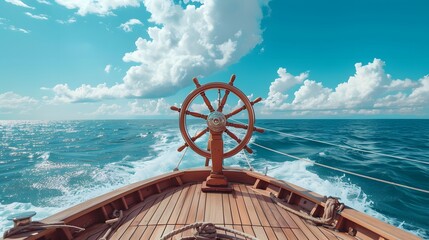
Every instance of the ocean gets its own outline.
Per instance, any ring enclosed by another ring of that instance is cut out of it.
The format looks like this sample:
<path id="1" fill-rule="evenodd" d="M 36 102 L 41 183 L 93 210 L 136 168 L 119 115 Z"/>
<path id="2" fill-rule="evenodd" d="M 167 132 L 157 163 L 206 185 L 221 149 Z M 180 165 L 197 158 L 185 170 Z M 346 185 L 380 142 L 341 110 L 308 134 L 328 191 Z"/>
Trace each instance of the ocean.
<path id="1" fill-rule="evenodd" d="M 183 142 L 176 120 L 94 120 L 90 121 L 0 121 L 0 232 L 6 231 L 13 224 L 5 219 L 12 213 L 27 211 L 36 211 L 35 220 L 41 219 L 76 204 L 125 185 L 173 170 L 183 154 L 175 151 Z M 256 125 L 276 132 L 254 133 L 251 143 L 259 144 L 286 153 L 345 170 L 423 189 L 429 190 L 429 164 L 394 158 L 373 153 L 377 152 L 429 163 L 429 120 L 257 120 Z M 340 201 L 351 207 L 418 235 L 429 240 L 429 194 L 372 181 L 321 167 L 309 162 L 293 159 L 250 144 L 255 153 L 247 155 L 255 171 L 264 172 L 268 166 L 268 175 L 296 184 L 324 195 L 340 197 Z M 204 166 L 205 159 L 188 149 L 179 168 L 181 169 Z M 241 153 L 225 161 L 225 165 L 248 168 L 245 155 Z M 296 136 L 372 151 L 368 153 L 307 140 Z M 204 123 L 190 121 L 189 134 L 204 129 Z M 207 140 L 206 136 L 197 141 L 202 148 Z M 228 148 L 235 145 L 231 140 L 224 137 Z M 240 130 L 237 135 L 244 134 Z M 286 135 L 277 132 L 292 134 Z"/>

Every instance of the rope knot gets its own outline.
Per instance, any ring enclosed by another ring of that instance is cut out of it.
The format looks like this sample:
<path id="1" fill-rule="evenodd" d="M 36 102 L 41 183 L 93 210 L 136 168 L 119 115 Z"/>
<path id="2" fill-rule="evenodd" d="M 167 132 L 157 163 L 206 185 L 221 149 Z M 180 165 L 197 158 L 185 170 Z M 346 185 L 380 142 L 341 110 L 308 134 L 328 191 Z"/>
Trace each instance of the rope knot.
<path id="1" fill-rule="evenodd" d="M 197 227 L 196 229 L 197 231 L 195 234 L 195 238 L 198 240 L 210 240 L 215 239 L 217 238 L 216 227 L 213 223 L 203 223 L 202 225 Z"/>
<path id="2" fill-rule="evenodd" d="M 321 219 L 322 220 L 328 224 L 331 224 L 334 220 L 337 213 L 337 212 L 342 210 L 341 207 L 344 204 L 340 204 L 339 199 L 335 197 L 329 196 L 326 201 L 325 204 L 325 210 Z"/>

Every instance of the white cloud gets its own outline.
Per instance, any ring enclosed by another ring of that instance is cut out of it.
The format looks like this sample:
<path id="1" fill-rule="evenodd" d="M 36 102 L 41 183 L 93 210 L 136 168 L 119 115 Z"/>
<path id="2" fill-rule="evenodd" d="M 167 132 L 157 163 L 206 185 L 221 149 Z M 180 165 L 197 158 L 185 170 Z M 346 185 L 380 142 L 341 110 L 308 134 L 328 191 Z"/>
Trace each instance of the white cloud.
<path id="1" fill-rule="evenodd" d="M 90 14 L 95 14 L 103 16 L 108 15 L 113 15 L 113 10 L 124 7 L 140 7 L 140 0 L 54 0 L 59 4 L 69 9 L 77 9 L 77 14 L 83 16 Z"/>
<path id="2" fill-rule="evenodd" d="M 128 21 L 124 23 L 119 26 L 121 28 L 126 32 L 131 32 L 133 31 L 132 27 L 134 26 L 132 25 L 143 25 L 143 24 L 140 20 L 136 19 L 132 19 L 128 20 Z"/>
<path id="3" fill-rule="evenodd" d="M 84 84 L 72 91 L 67 84 L 58 84 L 51 90 L 55 93 L 54 102 L 64 102 L 68 103 L 77 102 L 83 102 L 98 101 L 103 99 L 116 98 L 122 98 L 126 97 L 126 90 L 123 85 L 116 85 L 110 88 L 105 84 L 100 84 L 95 87 L 92 87 L 89 85 Z"/>
<path id="4" fill-rule="evenodd" d="M 26 96 L 22 96 L 17 94 L 13 92 L 6 92 L 1 94 L 0 95 L 0 113 L 3 112 L 7 112 L 11 110 L 23 110 L 28 109 L 32 107 L 36 104 L 38 103 L 38 101 L 30 97 Z"/>
<path id="5" fill-rule="evenodd" d="M 150 116 L 159 115 L 172 114 L 172 112 L 170 109 L 171 105 L 166 102 L 164 98 L 158 98 L 160 99 L 152 100 L 134 100 L 134 101 L 127 104 L 130 108 L 130 115 L 139 115 Z"/>
<path id="6" fill-rule="evenodd" d="M 282 94 L 292 87 L 303 82 L 304 80 L 308 78 L 308 73 L 302 73 L 298 76 L 294 76 L 287 72 L 286 68 L 279 68 L 277 71 L 279 78 L 275 79 L 271 84 L 269 90 L 268 96 L 264 103 L 268 106 L 274 108 L 278 106 L 284 102 L 288 98 L 288 94 Z"/>
<path id="7" fill-rule="evenodd" d="M 76 22 L 76 18 L 72 17 L 67 20 L 56 20 L 58 23 L 63 24 L 71 24 Z"/>
<path id="8" fill-rule="evenodd" d="M 171 95 L 192 83 L 191 79 L 195 76 L 207 76 L 238 61 L 242 57 L 249 53 L 254 47 L 262 41 L 262 30 L 260 26 L 263 15 L 261 1 L 255 0 L 242 1 L 238 0 L 225 1 L 205 0 L 200 6 L 188 5 L 184 7 L 169 0 L 145 0 L 144 5 L 151 16 L 149 20 L 157 26 L 147 28 L 148 39 L 138 38 L 136 42 L 136 50 L 127 54 L 122 58 L 126 62 L 134 62 L 139 64 L 128 69 L 122 83 L 115 85 L 109 90 L 105 84 L 102 88 L 85 85 L 86 92 L 91 95 L 82 95 L 81 88 L 71 90 L 64 83 L 59 86 L 69 94 L 56 98 L 71 101 L 97 100 L 103 94 L 105 98 L 124 97 L 151 98 Z M 121 95 L 113 90 L 121 87 Z M 102 91 L 102 94 L 93 94 L 97 91 Z"/>
<path id="9" fill-rule="evenodd" d="M 30 6 L 26 4 L 20 0 L 4 0 L 7 2 L 15 5 L 18 6 L 32 9 L 36 9 L 35 8 Z"/>
<path id="10" fill-rule="evenodd" d="M 408 101 L 413 104 L 418 105 L 423 105 L 427 107 L 429 106 L 429 75 L 427 75 L 425 76 L 419 80 L 419 86 L 415 88 L 409 96 L 409 97 Z"/>
<path id="11" fill-rule="evenodd" d="M 26 15 L 32 18 L 40 20 L 48 20 L 47 16 L 43 14 L 37 15 L 33 14 L 29 12 L 25 12 L 25 16 Z"/>
<path id="12" fill-rule="evenodd" d="M 94 113 L 94 115 L 120 115 L 122 114 L 121 110 L 121 106 L 117 104 L 110 104 L 112 105 L 105 104 L 103 103 Z"/>
<path id="13" fill-rule="evenodd" d="M 9 28 L 10 30 L 24 33 L 26 34 L 30 33 L 30 31 L 25 29 L 16 27 L 12 25 L 10 25 Z"/>
<path id="14" fill-rule="evenodd" d="M 403 90 L 408 89 L 412 87 L 414 87 L 418 84 L 413 81 L 409 79 L 404 79 L 406 80 L 393 80 L 387 88 L 392 91 L 397 90 Z"/>
<path id="15" fill-rule="evenodd" d="M 155 116 L 177 114 L 170 110 L 171 105 L 167 103 L 165 99 L 162 98 L 154 100 L 135 100 L 127 103 L 127 105 L 123 106 L 116 104 L 106 104 L 104 103 L 99 106 L 96 111 L 91 114 L 100 117 L 106 116 L 123 117 L 137 116 L 141 117 L 150 116 Z"/>
<path id="16" fill-rule="evenodd" d="M 289 74 L 287 79 L 293 79 L 289 81 L 279 81 L 284 78 L 286 71 L 278 71 L 280 78 L 275 79 L 271 84 L 267 99 L 264 102 L 265 109 L 263 109 L 264 114 L 274 111 L 292 111 L 292 115 L 310 115 L 316 113 L 320 115 L 353 114 L 363 114 L 367 115 L 384 113 L 393 114 L 411 113 L 418 114 L 418 110 L 429 108 L 429 76 L 425 76 L 417 82 L 409 79 L 403 80 L 392 80 L 390 75 L 385 73 L 384 68 L 385 63 L 377 58 L 373 61 L 364 66 L 360 63 L 355 64 L 356 73 L 345 82 L 339 84 L 333 89 L 324 87 L 322 83 L 307 79 L 308 74 L 303 73 L 295 77 Z M 294 98 L 289 100 L 287 92 L 288 88 L 294 84 L 301 83 L 303 79 L 303 83 L 298 90 L 294 92 Z M 403 92 L 405 90 L 409 92 Z"/>
<path id="17" fill-rule="evenodd" d="M 112 66 L 109 64 L 105 66 L 104 70 L 106 73 L 110 73 Z"/>
<path id="18" fill-rule="evenodd" d="M 37 2 L 42 4 L 51 5 L 51 2 L 44 0 L 37 0 Z"/>

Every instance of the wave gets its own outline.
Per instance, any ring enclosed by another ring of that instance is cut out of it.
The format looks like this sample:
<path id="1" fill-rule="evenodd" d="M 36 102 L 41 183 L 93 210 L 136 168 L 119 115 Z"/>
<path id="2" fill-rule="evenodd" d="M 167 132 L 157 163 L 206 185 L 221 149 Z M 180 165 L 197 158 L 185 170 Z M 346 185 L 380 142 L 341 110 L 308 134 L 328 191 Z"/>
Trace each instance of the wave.
<path id="1" fill-rule="evenodd" d="M 56 196 L 41 196 L 45 200 L 31 203 L 20 202 L 0 203 L 0 233 L 12 226 L 12 223 L 6 220 L 7 216 L 16 212 L 29 211 L 36 211 L 35 220 L 39 220 L 69 207 L 129 184 L 171 171 L 175 168 L 180 158 L 184 157 L 180 169 L 199 167 L 204 165 L 205 159 L 189 150 L 185 154 L 176 150 L 184 142 L 179 129 L 175 127 L 160 131 L 161 127 L 156 130 L 145 129 L 143 133 L 133 135 L 140 139 L 144 139 L 147 155 L 138 159 L 129 152 L 125 152 L 120 156 L 116 154 L 111 162 L 103 163 L 87 163 L 55 161 L 55 152 L 48 151 L 35 153 L 33 158 L 38 161 L 31 170 L 35 177 L 40 176 L 41 180 L 30 185 L 35 189 L 49 189 L 57 192 Z M 426 236 L 424 230 L 417 230 L 411 226 L 394 218 L 383 215 L 374 209 L 374 203 L 369 195 L 364 192 L 360 186 L 353 183 L 344 176 L 334 177 L 323 179 L 311 170 L 313 163 L 301 161 L 276 162 L 264 159 L 265 155 L 259 153 L 254 149 L 256 154 L 247 156 L 256 169 L 263 172 L 266 166 L 271 166 L 275 168 L 269 170 L 268 175 L 284 180 L 324 195 L 340 197 L 342 202 L 349 206 L 389 223 L 412 232 L 422 237 Z M 241 153 L 225 160 L 225 165 L 248 168 L 244 155 Z M 192 125 L 188 127 L 190 135 L 202 130 L 201 125 Z M 235 145 L 234 141 L 225 136 L 225 144 L 227 148 Z M 201 147 L 207 142 L 207 135 L 197 141 L 197 145 Z M 322 158 L 330 155 L 328 151 L 320 151 L 316 154 Z M 66 173 L 46 176 L 49 172 L 62 170 Z M 250 140 L 253 141 L 260 136 L 256 135 Z M 109 134 L 99 135 L 101 139 Z M 157 125 L 150 126 L 156 129 Z M 241 137 L 240 132 L 236 135 Z"/>

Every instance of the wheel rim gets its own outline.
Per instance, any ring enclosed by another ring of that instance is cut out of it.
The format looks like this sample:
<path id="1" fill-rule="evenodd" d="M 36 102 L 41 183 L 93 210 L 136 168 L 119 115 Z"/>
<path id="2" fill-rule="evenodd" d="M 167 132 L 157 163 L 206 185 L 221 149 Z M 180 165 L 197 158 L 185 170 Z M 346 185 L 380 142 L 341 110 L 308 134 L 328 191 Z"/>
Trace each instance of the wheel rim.
<path id="1" fill-rule="evenodd" d="M 220 89 L 227 90 L 235 94 L 244 104 L 248 117 L 248 125 L 246 133 L 243 139 L 239 142 L 237 146 L 223 154 L 223 159 L 231 157 L 241 151 L 251 139 L 254 127 L 255 117 L 253 108 L 252 104 L 245 94 L 235 87 L 231 85 L 224 83 L 216 82 L 199 86 L 186 97 L 181 107 L 180 115 L 179 120 L 179 126 L 182 136 L 187 144 L 193 150 L 198 154 L 204 157 L 209 158 L 211 157 L 211 153 L 209 151 L 202 149 L 196 145 L 189 135 L 188 131 L 186 127 L 186 113 L 189 107 L 196 97 L 208 90 L 213 89 Z"/>

